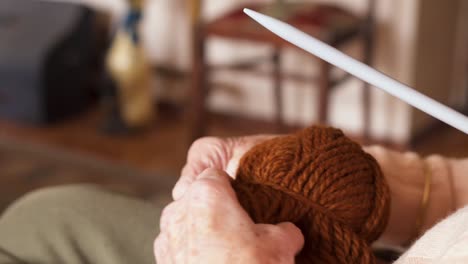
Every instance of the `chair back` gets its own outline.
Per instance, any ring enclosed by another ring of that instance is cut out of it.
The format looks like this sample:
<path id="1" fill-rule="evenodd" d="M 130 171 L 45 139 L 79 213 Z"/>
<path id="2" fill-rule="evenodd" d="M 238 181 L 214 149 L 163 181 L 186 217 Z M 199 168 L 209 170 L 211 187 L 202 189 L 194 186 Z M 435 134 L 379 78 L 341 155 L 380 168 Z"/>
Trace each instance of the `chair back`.
<path id="1" fill-rule="evenodd" d="M 190 0 L 189 7 L 189 17 L 191 18 L 191 22 L 193 26 L 200 23 L 202 19 L 201 17 L 201 13 L 203 4 L 203 0 Z M 366 19 L 367 23 L 371 23 L 370 24 L 374 22 L 374 16 L 375 10 L 376 0 L 367 0 L 367 8 Z M 283 9 L 281 7 L 285 5 L 286 1 L 287 0 L 274 0 L 277 9 L 279 10 Z"/>
<path id="2" fill-rule="evenodd" d="M 190 0 L 189 3 L 189 10 L 188 8 L 190 20 L 192 26 L 195 26 L 201 23 L 201 11 L 203 3 L 203 1 L 201 0 Z"/>

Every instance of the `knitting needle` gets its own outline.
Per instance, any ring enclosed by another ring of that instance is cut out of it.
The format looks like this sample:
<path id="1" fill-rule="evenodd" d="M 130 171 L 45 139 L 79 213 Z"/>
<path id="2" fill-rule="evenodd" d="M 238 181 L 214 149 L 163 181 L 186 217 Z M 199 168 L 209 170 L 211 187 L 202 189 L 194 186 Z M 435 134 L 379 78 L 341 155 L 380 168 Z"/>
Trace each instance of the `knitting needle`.
<path id="1" fill-rule="evenodd" d="M 386 75 L 356 60 L 336 49 L 326 44 L 288 24 L 271 17 L 267 16 L 246 8 L 244 12 L 253 19 L 266 28 L 280 37 L 289 42 L 341 69 L 374 86 L 375 86 L 400 99 L 418 109 L 438 119 L 467 134 L 468 134 L 468 117 L 467 117 L 402 83 L 393 79 Z"/>

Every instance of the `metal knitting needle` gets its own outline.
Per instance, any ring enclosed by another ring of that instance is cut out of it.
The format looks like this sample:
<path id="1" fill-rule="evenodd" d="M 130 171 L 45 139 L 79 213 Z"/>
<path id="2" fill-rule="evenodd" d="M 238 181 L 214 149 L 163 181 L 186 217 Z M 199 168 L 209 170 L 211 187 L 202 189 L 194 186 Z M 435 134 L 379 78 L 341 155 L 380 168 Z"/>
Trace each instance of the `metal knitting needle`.
<path id="1" fill-rule="evenodd" d="M 381 89 L 420 110 L 461 131 L 468 135 L 468 118 L 460 113 L 419 92 L 404 84 L 391 78 L 384 74 L 356 60 L 336 49 L 326 44 L 288 24 L 271 17 L 264 15 L 249 9 L 244 9 L 245 13 L 260 24 L 275 34 L 287 41 L 341 69 L 368 83 Z"/>

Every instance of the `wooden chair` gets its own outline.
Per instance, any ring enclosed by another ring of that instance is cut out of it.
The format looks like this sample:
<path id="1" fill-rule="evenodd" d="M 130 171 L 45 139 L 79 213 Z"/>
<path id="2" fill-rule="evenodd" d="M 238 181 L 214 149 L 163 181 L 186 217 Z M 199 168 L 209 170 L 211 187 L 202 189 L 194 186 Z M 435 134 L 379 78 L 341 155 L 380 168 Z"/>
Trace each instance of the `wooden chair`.
<path id="1" fill-rule="evenodd" d="M 281 86 L 282 80 L 288 78 L 305 81 L 311 80 L 310 76 L 307 77 L 283 73 L 280 71 L 281 55 L 281 49 L 291 45 L 268 31 L 242 13 L 244 6 L 235 9 L 206 24 L 200 17 L 202 5 L 202 0 L 192 0 L 193 50 L 193 72 L 190 113 L 191 117 L 191 141 L 205 135 L 207 124 L 207 118 L 206 101 L 209 91 L 207 76 L 216 67 L 207 65 L 205 54 L 207 40 L 213 36 L 234 40 L 246 40 L 269 44 L 274 47 L 274 52 L 267 60 L 273 64 L 273 70 L 270 74 L 275 82 L 273 87 L 275 110 L 275 121 L 279 130 L 283 128 Z M 362 38 L 363 61 L 369 65 L 371 59 L 375 0 L 368 0 L 368 7 L 367 14 L 363 17 L 359 17 L 340 7 L 323 4 L 298 3 L 288 4 L 280 0 L 267 4 L 252 4 L 247 7 L 260 12 L 272 14 L 308 33 L 337 48 L 357 38 Z M 346 75 L 338 79 L 332 79 L 331 72 L 332 66 L 320 59 L 319 75 L 316 79 L 319 91 L 319 98 L 317 104 L 318 122 L 326 124 L 328 120 L 329 96 L 332 88 L 350 76 Z M 364 83 L 362 98 L 363 116 L 364 120 L 363 139 L 368 137 L 370 113 L 370 104 L 369 87 Z M 256 71 L 259 75 L 265 73 L 258 70 L 257 63 L 266 61 L 258 58 L 254 58 L 250 61 L 228 65 L 216 66 L 224 69 Z"/>

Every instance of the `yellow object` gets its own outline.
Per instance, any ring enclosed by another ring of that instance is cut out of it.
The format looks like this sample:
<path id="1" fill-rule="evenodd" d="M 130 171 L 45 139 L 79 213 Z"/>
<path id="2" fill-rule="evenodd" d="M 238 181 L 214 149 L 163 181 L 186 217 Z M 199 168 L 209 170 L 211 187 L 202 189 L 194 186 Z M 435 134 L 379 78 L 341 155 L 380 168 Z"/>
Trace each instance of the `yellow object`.
<path id="1" fill-rule="evenodd" d="M 146 126 L 152 121 L 154 113 L 153 100 L 153 95 L 151 91 L 151 74 L 149 64 L 146 59 L 142 48 L 131 39 L 131 35 L 121 29 L 116 35 L 107 57 L 106 63 L 108 69 L 118 88 L 118 93 L 120 109 L 123 120 L 130 128 L 134 128 Z"/>
<path id="2" fill-rule="evenodd" d="M 190 16 L 192 24 L 192 26 L 196 25 L 200 22 L 201 18 L 201 0 L 193 0 L 191 1 L 190 2 Z"/>
<path id="3" fill-rule="evenodd" d="M 129 6 L 132 8 L 140 10 L 143 8 L 144 2 L 143 0 L 129 0 L 128 3 L 129 1 Z"/>
<path id="4" fill-rule="evenodd" d="M 425 179 L 423 192 L 421 200 L 421 204 L 417 218 L 416 217 L 415 228 L 412 237 L 402 245 L 405 247 L 409 247 L 412 243 L 418 239 L 421 233 L 428 209 L 432 182 L 432 174 L 431 169 L 425 160 L 423 161 L 424 169 L 424 173 Z"/>
<path id="5" fill-rule="evenodd" d="M 416 234 L 417 236 L 421 235 L 421 230 L 423 226 L 425 218 L 426 218 L 428 206 L 429 206 L 429 199 L 431 190 L 432 180 L 432 172 L 428 165 L 426 161 L 424 161 L 424 168 L 425 180 L 422 198 L 421 201 L 421 205 L 419 215 L 416 222 Z"/>

